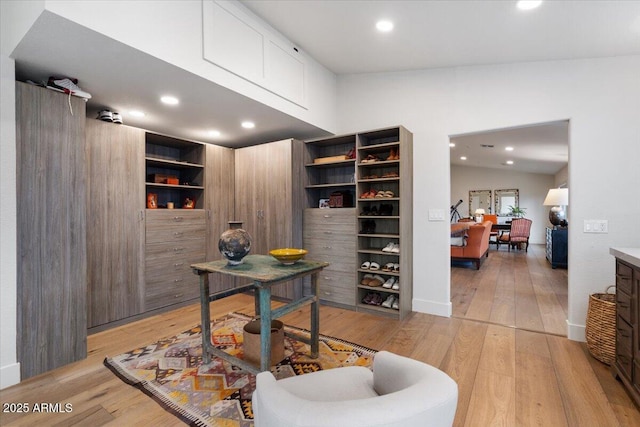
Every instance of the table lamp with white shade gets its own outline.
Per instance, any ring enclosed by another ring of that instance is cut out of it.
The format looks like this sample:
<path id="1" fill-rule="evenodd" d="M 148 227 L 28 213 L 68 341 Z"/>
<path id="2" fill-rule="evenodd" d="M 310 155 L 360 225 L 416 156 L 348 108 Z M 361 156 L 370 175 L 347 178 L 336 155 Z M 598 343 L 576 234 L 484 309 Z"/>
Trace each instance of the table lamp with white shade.
<path id="1" fill-rule="evenodd" d="M 481 208 L 479 208 L 474 211 L 475 216 L 475 221 L 478 223 L 482 222 L 483 215 L 485 214 L 485 210 Z"/>
<path id="2" fill-rule="evenodd" d="M 549 190 L 547 195 L 543 203 L 544 206 L 552 206 L 552 207 L 549 213 L 549 221 L 555 226 L 561 226 L 566 227 L 567 225 L 566 215 L 564 207 L 568 205 L 568 188 L 555 188 Z"/>

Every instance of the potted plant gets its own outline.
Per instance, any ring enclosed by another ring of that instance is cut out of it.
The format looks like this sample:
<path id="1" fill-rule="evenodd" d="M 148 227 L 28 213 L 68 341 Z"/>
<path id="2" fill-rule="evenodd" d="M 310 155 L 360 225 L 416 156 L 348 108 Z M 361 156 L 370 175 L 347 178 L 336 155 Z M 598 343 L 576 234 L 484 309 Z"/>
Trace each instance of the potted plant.
<path id="1" fill-rule="evenodd" d="M 518 206 L 513 206 L 511 205 L 509 206 L 510 210 L 508 214 L 510 215 L 510 216 L 518 218 L 523 217 L 526 215 L 526 208 L 522 208 Z"/>

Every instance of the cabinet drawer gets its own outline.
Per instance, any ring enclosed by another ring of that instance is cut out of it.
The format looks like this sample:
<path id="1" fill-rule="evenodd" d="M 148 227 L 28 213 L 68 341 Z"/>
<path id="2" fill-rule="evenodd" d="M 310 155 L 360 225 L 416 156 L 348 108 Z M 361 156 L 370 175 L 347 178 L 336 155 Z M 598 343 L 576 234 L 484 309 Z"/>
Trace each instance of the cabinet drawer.
<path id="1" fill-rule="evenodd" d="M 624 264 L 618 261 L 616 264 L 616 288 L 625 292 L 630 295 L 632 294 L 632 273 L 633 271 L 631 267 Z"/>
<path id="2" fill-rule="evenodd" d="M 205 210 L 174 209 L 158 209 L 156 210 L 146 210 L 146 223 L 147 227 L 162 227 L 174 225 L 182 225 L 197 224 L 206 220 Z"/>
<path id="3" fill-rule="evenodd" d="M 616 305 L 617 315 L 632 325 L 634 321 L 632 309 L 632 301 L 630 296 L 619 288 L 618 287 L 616 294 Z"/>
<path id="4" fill-rule="evenodd" d="M 348 225 L 353 225 L 355 228 L 355 209 L 346 208 L 334 209 L 324 209 L 308 208 L 304 210 L 303 220 L 303 224 L 311 226 L 321 226 L 325 224 Z"/>
<path id="5" fill-rule="evenodd" d="M 184 240 L 173 242 L 152 243 L 145 245 L 146 259 L 161 257 L 168 257 L 166 256 L 181 258 L 186 257 L 190 254 L 195 253 L 202 254 L 206 253 L 205 238 L 200 239 Z"/>
<path id="6" fill-rule="evenodd" d="M 147 281 L 145 289 L 145 309 L 149 310 L 162 307 L 199 297 L 199 281 L 196 275 L 191 274 L 189 275 L 168 276 Z"/>
<path id="7" fill-rule="evenodd" d="M 184 241 L 182 240 L 203 239 L 206 234 L 206 225 L 203 220 L 201 223 L 197 224 L 173 225 L 161 227 L 155 226 L 147 226 L 146 231 L 146 244 L 169 242 Z"/>
<path id="8" fill-rule="evenodd" d="M 319 290 L 319 295 L 320 299 L 348 305 L 355 305 L 355 290 L 354 286 L 355 276 L 353 273 L 348 273 L 329 271 L 325 269 L 320 274 L 318 278 Z"/>
<path id="9" fill-rule="evenodd" d="M 618 316 L 616 327 L 616 349 L 622 352 L 628 353 L 630 355 L 632 354 L 633 344 L 633 328 L 622 318 Z"/>

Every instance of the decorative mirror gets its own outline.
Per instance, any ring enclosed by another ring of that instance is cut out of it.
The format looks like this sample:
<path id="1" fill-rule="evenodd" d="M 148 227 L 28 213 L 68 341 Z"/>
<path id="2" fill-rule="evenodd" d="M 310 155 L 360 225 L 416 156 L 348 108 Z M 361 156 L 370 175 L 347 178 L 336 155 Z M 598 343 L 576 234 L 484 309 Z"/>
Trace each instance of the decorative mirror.
<path id="1" fill-rule="evenodd" d="M 469 217 L 473 216 L 477 208 L 478 209 L 484 209 L 485 213 L 491 213 L 492 211 L 491 197 L 492 193 L 491 190 L 473 190 L 469 192 Z"/>
<path id="2" fill-rule="evenodd" d="M 506 216 L 510 215 L 511 210 L 511 206 L 519 207 L 519 189 L 502 189 L 500 190 L 495 190 L 495 211 L 497 215 L 502 216 Z"/>

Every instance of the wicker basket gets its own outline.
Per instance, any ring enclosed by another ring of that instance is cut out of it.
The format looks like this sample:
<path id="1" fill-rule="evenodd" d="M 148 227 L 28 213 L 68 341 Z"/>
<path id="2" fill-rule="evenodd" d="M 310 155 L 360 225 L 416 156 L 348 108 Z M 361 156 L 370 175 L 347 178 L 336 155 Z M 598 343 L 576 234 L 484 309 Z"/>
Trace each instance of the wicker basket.
<path id="1" fill-rule="evenodd" d="M 588 350 L 593 357 L 610 366 L 614 361 L 615 357 L 616 329 L 616 299 L 615 293 L 609 293 L 609 289 L 616 286 L 608 286 L 604 293 L 597 293 L 590 295 L 587 315 L 586 330 L 586 337 Z"/>

